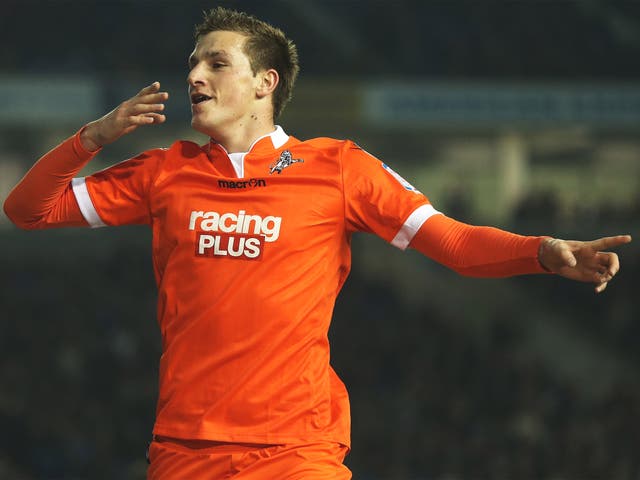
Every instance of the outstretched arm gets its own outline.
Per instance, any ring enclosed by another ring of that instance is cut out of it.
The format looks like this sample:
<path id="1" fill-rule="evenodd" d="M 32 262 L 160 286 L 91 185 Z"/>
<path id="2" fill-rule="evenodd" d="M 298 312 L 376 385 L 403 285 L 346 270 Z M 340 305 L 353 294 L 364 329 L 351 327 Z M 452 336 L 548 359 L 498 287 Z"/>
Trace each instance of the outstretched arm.
<path id="1" fill-rule="evenodd" d="M 71 180 L 95 155 L 102 146 L 112 142 L 142 125 L 161 123 L 165 122 L 165 116 L 159 113 L 165 108 L 161 102 L 168 98 L 168 93 L 159 91 L 160 84 L 156 81 L 103 117 L 86 125 L 81 131 L 41 157 L 11 192 L 4 203 L 5 213 L 18 227 L 30 229 L 86 225 L 71 187 Z"/>
<path id="2" fill-rule="evenodd" d="M 481 277 L 506 277 L 516 275 L 550 272 L 575 280 L 596 283 L 596 292 L 602 292 L 619 269 L 619 261 L 616 253 L 600 251 L 632 241 L 629 235 L 604 238 L 588 242 L 568 241 L 546 237 L 522 236 L 491 227 L 476 226 L 468 225 L 442 215 L 434 215 L 425 222 L 418 231 L 411 242 L 411 246 L 425 255 L 463 275 Z"/>

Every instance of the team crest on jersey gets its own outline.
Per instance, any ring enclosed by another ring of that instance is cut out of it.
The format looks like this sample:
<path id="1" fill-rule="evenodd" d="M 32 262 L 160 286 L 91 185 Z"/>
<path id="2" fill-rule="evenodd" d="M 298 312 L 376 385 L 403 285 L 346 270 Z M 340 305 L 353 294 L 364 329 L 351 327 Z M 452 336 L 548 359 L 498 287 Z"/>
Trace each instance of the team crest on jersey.
<path id="1" fill-rule="evenodd" d="M 385 163 L 381 163 L 382 167 L 392 175 L 406 190 L 411 191 L 415 193 L 420 193 L 417 189 L 401 176 L 387 165 Z"/>
<path id="2" fill-rule="evenodd" d="M 288 150 L 284 150 L 277 161 L 270 165 L 269 173 L 271 174 L 276 173 L 281 174 L 283 169 L 284 169 L 295 163 L 304 163 L 304 159 L 294 159 L 290 151 Z"/>

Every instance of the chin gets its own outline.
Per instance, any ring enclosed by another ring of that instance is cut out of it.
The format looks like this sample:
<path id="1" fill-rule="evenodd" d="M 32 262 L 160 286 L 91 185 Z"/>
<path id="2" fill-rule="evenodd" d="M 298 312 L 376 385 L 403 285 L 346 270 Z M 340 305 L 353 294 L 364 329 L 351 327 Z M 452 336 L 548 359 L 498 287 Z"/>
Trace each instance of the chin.
<path id="1" fill-rule="evenodd" d="M 195 130 L 206 135 L 209 135 L 208 131 L 209 131 L 203 123 L 194 117 L 192 117 L 191 123 L 191 127 Z"/>

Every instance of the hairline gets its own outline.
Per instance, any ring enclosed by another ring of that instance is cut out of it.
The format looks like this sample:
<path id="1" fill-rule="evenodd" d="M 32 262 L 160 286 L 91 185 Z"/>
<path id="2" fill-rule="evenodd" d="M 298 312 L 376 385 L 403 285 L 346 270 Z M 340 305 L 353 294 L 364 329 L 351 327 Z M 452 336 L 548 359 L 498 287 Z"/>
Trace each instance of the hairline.
<path id="1" fill-rule="evenodd" d="M 259 72 L 254 66 L 253 58 L 249 53 L 247 49 L 248 41 L 252 38 L 251 34 L 242 30 L 216 29 L 214 30 L 210 30 L 196 37 L 196 47 L 200 42 L 202 38 L 210 34 L 216 32 L 227 32 L 236 33 L 242 36 L 243 39 L 240 50 L 247 58 L 253 74 L 254 76 Z M 223 50 L 219 50 L 220 53 L 224 53 L 228 55 L 229 53 Z M 189 58 L 192 56 L 190 54 Z"/>

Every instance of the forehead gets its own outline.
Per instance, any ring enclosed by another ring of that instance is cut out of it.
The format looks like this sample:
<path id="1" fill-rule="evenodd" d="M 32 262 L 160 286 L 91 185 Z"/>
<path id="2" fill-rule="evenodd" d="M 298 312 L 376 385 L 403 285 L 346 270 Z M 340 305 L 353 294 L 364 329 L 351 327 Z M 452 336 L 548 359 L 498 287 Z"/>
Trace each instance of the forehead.
<path id="1" fill-rule="evenodd" d="M 209 55 L 213 53 L 220 53 L 234 57 L 239 56 L 246 57 L 243 49 L 247 36 L 237 32 L 229 31 L 214 31 L 202 36 L 198 41 L 195 46 L 192 56 L 196 56 Z"/>

